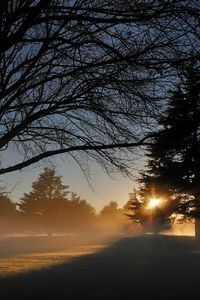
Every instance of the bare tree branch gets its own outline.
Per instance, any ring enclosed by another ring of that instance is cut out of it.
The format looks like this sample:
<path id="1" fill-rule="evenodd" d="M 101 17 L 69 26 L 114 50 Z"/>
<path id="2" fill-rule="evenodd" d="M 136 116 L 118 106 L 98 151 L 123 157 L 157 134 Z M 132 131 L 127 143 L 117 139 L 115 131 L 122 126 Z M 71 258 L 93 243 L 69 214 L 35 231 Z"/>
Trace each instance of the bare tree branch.
<path id="1" fill-rule="evenodd" d="M 166 91 L 178 80 L 177 69 L 187 61 L 200 58 L 199 45 L 200 32 L 199 28 L 200 16 L 200 6 L 197 0 L 139 1 L 84 0 L 79 1 L 55 0 L 31 0 L 25 1 L 3 0 L 0 9 L 0 139 L 1 163 L 0 174 L 15 171 L 57 154 L 72 153 L 77 161 L 95 160 L 107 169 L 112 165 L 120 170 L 125 169 L 129 162 L 128 157 L 136 152 L 137 147 L 148 144 L 149 134 L 156 131 L 156 116 L 161 113 L 162 106 L 167 96 Z M 2 159 L 12 149 L 14 158 L 21 159 L 20 163 Z"/>

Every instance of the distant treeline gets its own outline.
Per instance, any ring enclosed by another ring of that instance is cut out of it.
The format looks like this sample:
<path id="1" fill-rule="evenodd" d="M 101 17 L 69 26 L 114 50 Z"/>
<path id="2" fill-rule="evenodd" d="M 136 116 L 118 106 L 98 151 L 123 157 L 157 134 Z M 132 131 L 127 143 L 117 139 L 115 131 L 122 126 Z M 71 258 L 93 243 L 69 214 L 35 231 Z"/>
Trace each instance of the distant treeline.
<path id="1" fill-rule="evenodd" d="M 69 191 L 69 187 L 63 184 L 61 176 L 58 175 L 55 169 L 45 168 L 43 172 L 39 176 L 37 181 L 33 182 L 31 191 L 29 193 L 25 193 L 19 202 L 13 202 L 5 191 L 0 191 L 0 235 L 25 234 L 46 234 L 50 235 L 55 234 L 76 234 L 82 232 L 94 234 L 101 233 L 105 234 L 114 233 L 123 233 L 131 230 L 131 224 L 126 216 L 127 210 L 126 205 L 122 208 L 118 208 L 117 202 L 112 201 L 107 205 L 98 213 L 96 211 L 90 204 L 75 193 Z"/>

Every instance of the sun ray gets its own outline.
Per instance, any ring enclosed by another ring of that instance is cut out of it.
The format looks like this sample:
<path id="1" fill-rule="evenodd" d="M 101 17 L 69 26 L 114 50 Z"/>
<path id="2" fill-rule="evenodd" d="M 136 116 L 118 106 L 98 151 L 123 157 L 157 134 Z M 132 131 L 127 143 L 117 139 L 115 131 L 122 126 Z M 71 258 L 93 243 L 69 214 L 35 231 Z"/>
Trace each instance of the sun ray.
<path id="1" fill-rule="evenodd" d="M 149 209 L 153 209 L 157 207 L 161 204 L 161 200 L 158 198 L 151 198 L 148 203 L 148 207 Z"/>

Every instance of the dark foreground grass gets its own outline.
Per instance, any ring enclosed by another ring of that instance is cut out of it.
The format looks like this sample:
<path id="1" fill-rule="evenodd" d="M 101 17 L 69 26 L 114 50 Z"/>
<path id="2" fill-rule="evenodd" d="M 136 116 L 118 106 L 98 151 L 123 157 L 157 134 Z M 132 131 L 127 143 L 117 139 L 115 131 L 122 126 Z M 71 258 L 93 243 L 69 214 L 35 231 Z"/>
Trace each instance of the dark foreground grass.
<path id="1" fill-rule="evenodd" d="M 153 299 L 167 300 L 174 299 L 199 299 L 200 295 L 200 248 L 191 237 L 149 236 L 143 237 L 125 238 L 118 241 L 96 253 L 83 256 L 72 260 L 68 262 L 55 265 L 49 268 L 30 272 L 22 274 L 9 278 L 4 278 L 0 279 L 0 300 L 7 300 L 16 299 L 23 300 L 44 300 L 48 299 L 55 300 L 59 299 L 74 300 L 78 299 L 83 300 L 100 300 Z"/>

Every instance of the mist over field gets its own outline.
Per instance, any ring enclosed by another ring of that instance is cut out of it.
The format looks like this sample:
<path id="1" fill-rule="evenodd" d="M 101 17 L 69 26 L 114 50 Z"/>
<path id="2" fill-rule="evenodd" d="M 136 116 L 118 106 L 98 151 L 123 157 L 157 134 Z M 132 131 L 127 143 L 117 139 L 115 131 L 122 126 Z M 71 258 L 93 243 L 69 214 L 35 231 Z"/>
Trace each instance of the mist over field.
<path id="1" fill-rule="evenodd" d="M 173 296 L 181 296 L 184 300 L 188 297 L 195 296 L 198 291 L 197 277 L 199 266 L 200 245 L 195 243 L 193 237 L 187 237 L 160 235 L 141 235 L 136 237 L 89 238 L 84 236 L 80 238 L 58 237 L 19 237 L 0 241 L 0 284 L 2 300 L 27 299 L 61 299 L 66 298 L 71 300 L 78 299 L 124 299 L 128 300 L 134 288 L 134 295 L 139 297 L 153 297 L 167 300 L 171 295 L 171 290 L 173 286 Z M 185 273 L 186 271 L 190 274 L 189 281 Z M 142 288 L 144 280 L 146 289 Z"/>
<path id="2" fill-rule="evenodd" d="M 48 268 L 54 265 L 58 265 L 64 263 L 69 262 L 79 257 L 99 252 L 121 239 L 143 236 L 144 233 L 140 225 L 136 226 L 129 221 L 126 220 L 125 224 L 116 224 L 111 222 L 103 223 L 89 231 L 83 230 L 75 233 L 61 234 L 56 234 L 49 236 L 44 233 L 43 234 L 39 234 L 32 229 L 31 232 L 24 230 L 22 233 L 18 232 L 13 235 L 1 236 L 0 241 L 0 278 L 4 278 L 36 270 L 40 270 Z M 171 230 L 164 233 L 165 235 L 182 236 L 194 236 L 194 225 L 190 224 L 178 224 Z M 5 232 L 8 232 L 8 227 Z"/>
<path id="3" fill-rule="evenodd" d="M 199 300 L 200 239 L 200 0 L 133 0 L 1 0 L 0 7 L 0 300 L 174 300 Z M 99 169 L 112 178 L 121 176 L 131 181 L 128 189 L 122 182 L 116 188 L 100 176 L 95 176 Z M 97 185 L 100 211 L 95 206 L 95 199 L 85 193 L 81 182 L 82 174 L 90 189 L 93 181 Z M 23 173 L 21 180 L 15 179 L 16 184 L 20 183 L 20 197 L 15 191 L 14 175 Z M 28 179 L 23 182 L 24 175 Z M 75 163 L 75 169 L 70 168 Z"/>

